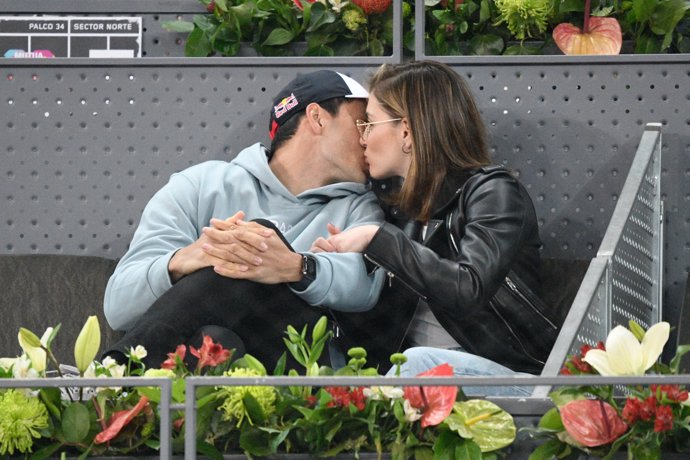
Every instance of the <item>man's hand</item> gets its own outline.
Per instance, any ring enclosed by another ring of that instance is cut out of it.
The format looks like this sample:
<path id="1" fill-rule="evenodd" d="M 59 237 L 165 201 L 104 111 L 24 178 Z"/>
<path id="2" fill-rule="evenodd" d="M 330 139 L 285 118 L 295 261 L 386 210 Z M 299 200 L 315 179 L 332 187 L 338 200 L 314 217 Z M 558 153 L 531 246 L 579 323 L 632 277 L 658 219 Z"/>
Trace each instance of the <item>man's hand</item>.
<path id="1" fill-rule="evenodd" d="M 237 221 L 234 228 L 225 230 L 218 229 L 218 222 L 213 222 L 213 228 L 208 229 L 204 232 L 215 239 L 220 237 L 221 232 L 229 232 L 236 241 L 221 249 L 213 245 L 204 245 L 204 251 L 222 262 L 214 264 L 214 270 L 220 275 L 237 279 L 245 279 L 266 284 L 274 284 L 299 281 L 302 277 L 301 269 L 302 261 L 302 256 L 294 252 L 284 244 L 282 240 L 273 230 L 254 222 Z"/>
<path id="2" fill-rule="evenodd" d="M 313 252 L 337 252 L 341 253 L 348 252 L 356 252 L 360 253 L 364 251 L 379 228 L 377 225 L 364 225 L 355 227 L 342 231 L 333 225 L 328 223 L 328 231 L 330 236 L 326 239 L 321 237 L 314 241 L 311 250 Z"/>
<path id="3" fill-rule="evenodd" d="M 248 260 L 233 256 L 233 250 L 227 248 L 235 244 L 244 244 L 233 235 L 233 230 L 238 228 L 239 223 L 245 216 L 244 212 L 240 211 L 225 220 L 213 219 L 209 223 L 219 230 L 219 232 L 209 232 L 207 228 L 202 229 L 202 233 L 197 241 L 177 251 L 171 259 L 168 265 L 168 269 L 173 284 L 181 278 L 202 268 L 217 265 L 221 263 L 233 262 L 237 264 L 240 270 L 247 270 L 243 267 Z M 250 240 L 261 250 L 262 246 L 260 236 Z M 261 263 L 260 259 L 253 258 L 249 263 Z M 209 247 L 216 248 L 215 252 L 204 249 Z"/>

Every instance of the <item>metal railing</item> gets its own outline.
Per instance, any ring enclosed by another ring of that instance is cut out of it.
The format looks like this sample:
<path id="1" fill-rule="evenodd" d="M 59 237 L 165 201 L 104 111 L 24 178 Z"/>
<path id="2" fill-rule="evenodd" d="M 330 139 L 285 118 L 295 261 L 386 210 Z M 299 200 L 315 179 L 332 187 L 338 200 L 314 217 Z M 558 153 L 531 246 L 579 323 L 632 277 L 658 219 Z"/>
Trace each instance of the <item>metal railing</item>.
<path id="1" fill-rule="evenodd" d="M 585 344 L 592 346 L 606 337 L 614 326 L 633 320 L 646 328 L 662 319 L 663 218 L 663 206 L 660 189 L 661 137 L 661 125 L 657 123 L 648 123 L 642 136 L 618 201 L 597 254 L 590 264 L 552 351 L 542 372 L 542 376 L 556 376 L 568 355 L 578 353 L 581 346 Z M 534 397 L 544 397 L 548 387 L 537 387 Z"/>

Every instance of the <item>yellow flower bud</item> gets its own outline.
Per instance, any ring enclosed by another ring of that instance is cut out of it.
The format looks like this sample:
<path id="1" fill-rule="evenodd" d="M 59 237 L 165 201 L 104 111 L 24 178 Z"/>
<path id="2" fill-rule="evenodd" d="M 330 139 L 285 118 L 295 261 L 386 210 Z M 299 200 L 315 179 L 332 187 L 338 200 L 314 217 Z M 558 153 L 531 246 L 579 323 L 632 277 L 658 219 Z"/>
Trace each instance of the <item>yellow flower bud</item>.
<path id="1" fill-rule="evenodd" d="M 95 358 L 100 347 L 100 328 L 97 316 L 90 316 L 87 320 L 76 340 L 74 349 L 76 366 L 82 374 L 87 369 L 89 365 Z"/>
<path id="2" fill-rule="evenodd" d="M 34 333 L 22 327 L 19 332 L 18 339 L 21 347 L 31 361 L 31 367 L 40 374 L 46 370 L 46 352 L 41 347 L 41 341 Z"/>

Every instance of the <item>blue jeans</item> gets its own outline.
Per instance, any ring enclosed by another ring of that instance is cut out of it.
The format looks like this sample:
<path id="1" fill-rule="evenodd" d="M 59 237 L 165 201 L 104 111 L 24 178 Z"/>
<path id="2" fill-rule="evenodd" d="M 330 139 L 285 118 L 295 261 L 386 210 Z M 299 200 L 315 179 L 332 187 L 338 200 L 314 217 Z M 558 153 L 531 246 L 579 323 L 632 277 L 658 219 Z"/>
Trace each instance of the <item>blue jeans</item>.
<path id="1" fill-rule="evenodd" d="M 401 366 L 400 377 L 413 377 L 425 371 L 444 363 L 448 363 L 453 367 L 455 376 L 479 376 L 494 375 L 498 376 L 525 375 L 530 374 L 518 373 L 506 367 L 485 358 L 462 351 L 427 347 L 415 347 L 407 349 L 404 353 L 407 358 L 407 362 Z M 481 387 L 463 386 L 462 390 L 468 396 L 530 396 L 534 387 L 518 386 L 485 386 Z M 387 376 L 395 376 L 395 366 L 388 371 Z"/>

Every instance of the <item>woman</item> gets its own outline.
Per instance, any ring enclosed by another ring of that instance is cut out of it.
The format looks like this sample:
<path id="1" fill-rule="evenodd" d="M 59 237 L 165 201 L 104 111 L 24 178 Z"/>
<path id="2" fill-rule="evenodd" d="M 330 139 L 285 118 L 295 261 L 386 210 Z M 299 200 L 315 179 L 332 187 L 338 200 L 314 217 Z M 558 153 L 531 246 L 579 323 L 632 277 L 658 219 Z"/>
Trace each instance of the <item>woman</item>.
<path id="1" fill-rule="evenodd" d="M 524 187 L 503 167 L 491 165 L 483 123 L 470 91 L 461 76 L 444 64 L 433 62 L 416 62 L 397 65 L 383 65 L 371 79 L 366 121 L 357 121 L 372 179 L 403 177 L 402 186 L 390 196 L 390 205 L 410 219 L 403 225 L 367 225 L 341 232 L 331 226 L 329 238 L 315 241 L 313 251 L 362 252 L 367 260 L 380 267 L 418 296 L 416 312 L 401 320 L 391 317 L 384 327 L 399 327 L 406 332 L 408 362 L 403 368 L 404 375 L 413 375 L 442 362 L 451 362 L 459 375 L 478 374 L 502 375 L 517 372 L 539 373 L 557 336 L 558 326 L 552 315 L 535 294 L 539 292 L 539 239 L 537 221 L 533 205 Z M 488 387 L 485 393 L 500 394 L 524 389 Z"/>

